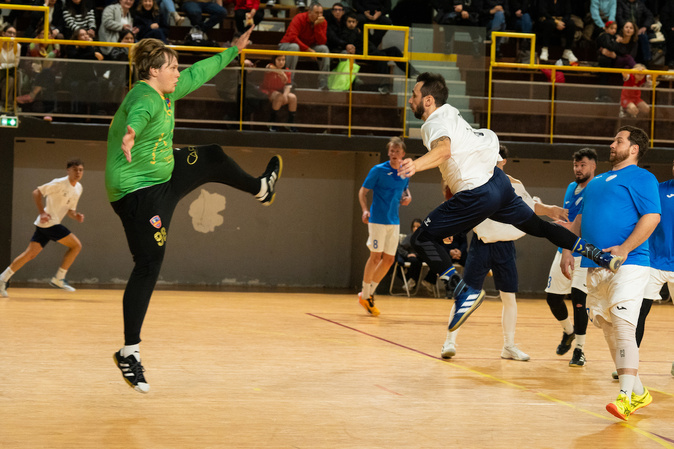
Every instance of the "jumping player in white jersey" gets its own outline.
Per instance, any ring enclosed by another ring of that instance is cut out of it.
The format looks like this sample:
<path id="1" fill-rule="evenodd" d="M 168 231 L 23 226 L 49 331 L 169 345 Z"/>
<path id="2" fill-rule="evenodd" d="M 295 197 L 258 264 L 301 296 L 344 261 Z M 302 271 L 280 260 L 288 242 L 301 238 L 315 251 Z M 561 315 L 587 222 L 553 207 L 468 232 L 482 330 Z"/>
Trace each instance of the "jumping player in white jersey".
<path id="1" fill-rule="evenodd" d="M 575 267 L 573 273 L 573 279 L 567 279 L 562 272 L 560 267 L 562 249 L 558 248 L 550 269 L 547 285 L 545 291 L 547 295 L 546 300 L 553 315 L 559 322 L 563 330 L 563 335 L 561 341 L 556 350 L 557 355 L 564 355 L 570 350 L 575 338 L 575 346 L 569 366 L 574 367 L 581 367 L 585 365 L 585 358 L 584 349 L 588 319 L 586 308 L 586 298 L 587 292 L 586 279 L 587 269 L 580 266 L 582 258 L 580 254 L 574 254 Z M 564 206 L 568 211 L 568 219 L 572 222 L 581 209 L 585 187 L 595 175 L 597 156 L 596 150 L 590 148 L 583 148 L 572 155 L 574 160 L 573 167 L 576 180 L 568 185 L 564 199 Z M 571 321 L 564 300 L 567 295 L 570 295 L 573 307 L 573 324 Z"/>
<path id="2" fill-rule="evenodd" d="M 425 122 L 421 129 L 423 141 L 429 152 L 415 160 L 406 158 L 398 171 L 401 176 L 411 177 L 418 172 L 438 167 L 453 196 L 430 213 L 412 237 L 412 244 L 419 255 L 437 275 L 447 283 L 447 295 L 455 297 L 455 312 L 449 323 L 449 331 L 456 330 L 481 303 L 485 294 L 480 285 L 469 285 L 460 278 L 453 266 L 450 258 L 439 246 L 444 237 L 471 229 L 487 218 L 513 225 L 524 232 L 539 237 L 545 237 L 557 246 L 577 251 L 601 265 L 617 271 L 623 259 L 607 253 L 578 237 L 563 227 L 543 220 L 515 193 L 509 179 L 496 165 L 499 158 L 499 141 L 495 133 L 488 129 L 473 129 L 461 116 L 457 109 L 447 104 L 448 91 L 444 78 L 438 74 L 424 73 L 418 76 L 409 103 L 414 115 Z"/>
<path id="3" fill-rule="evenodd" d="M 633 412 L 651 403 L 652 398 L 638 376 L 639 354 L 635 333 L 645 288 L 649 278 L 649 249 L 648 238 L 659 223 L 661 210 L 657 180 L 650 172 L 636 165 L 648 148 L 649 140 L 647 135 L 642 129 L 631 126 L 622 126 L 618 131 L 610 149 L 611 170 L 595 177 L 586 187 L 582 208 L 571 225 L 573 231 L 600 244 L 613 254 L 621 256 L 625 262 L 616 273 L 599 267 L 590 261 L 582 259 L 581 266 L 588 267 L 587 282 L 588 291 L 587 306 L 590 320 L 598 327 L 602 329 L 619 376 L 620 391 L 617 399 L 606 406 L 606 410 L 620 419 L 627 420 Z M 571 278 L 574 265 L 573 255 L 567 250 L 563 250 L 561 268 L 567 278 Z"/>
<path id="4" fill-rule="evenodd" d="M 67 160 L 67 176 L 55 179 L 38 187 L 31 193 L 39 214 L 34 223 L 35 231 L 26 250 L 14 259 L 12 263 L 0 274 L 0 296 L 8 297 L 7 284 L 11 277 L 28 262 L 35 258 L 50 241 L 56 241 L 68 248 L 55 275 L 50 281 L 51 286 L 70 292 L 76 291 L 65 279 L 68 270 L 81 250 L 82 245 L 78 238 L 60 222 L 67 216 L 81 223 L 84 219 L 84 215 L 76 211 L 76 207 L 83 190 L 82 185 L 78 182 L 82 179 L 84 169 L 82 161 L 78 159 Z M 46 197 L 46 206 L 42 203 Z"/>

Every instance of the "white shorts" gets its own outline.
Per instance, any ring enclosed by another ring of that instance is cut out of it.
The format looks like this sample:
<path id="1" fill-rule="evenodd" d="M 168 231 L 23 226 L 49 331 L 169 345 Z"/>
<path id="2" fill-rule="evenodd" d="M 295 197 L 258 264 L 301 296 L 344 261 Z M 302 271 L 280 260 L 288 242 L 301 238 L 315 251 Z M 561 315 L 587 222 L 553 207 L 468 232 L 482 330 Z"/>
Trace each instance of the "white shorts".
<path id="1" fill-rule="evenodd" d="M 654 300 L 661 300 L 660 292 L 664 284 L 667 283 L 669 289 L 670 295 L 674 294 L 674 272 L 670 271 L 659 270 L 654 268 L 650 268 L 650 277 L 644 293 L 644 298 Z"/>
<path id="2" fill-rule="evenodd" d="M 600 315 L 608 322 L 612 322 L 611 316 L 613 315 L 621 318 L 636 326 L 638 321 L 642 301 L 646 285 L 648 283 L 650 267 L 631 265 L 624 265 L 614 274 L 610 270 L 602 268 L 588 268 L 587 281 L 588 290 L 587 299 L 587 305 L 589 318 L 598 327 L 595 317 Z"/>
<path id="3" fill-rule="evenodd" d="M 588 291 L 586 283 L 587 269 L 580 266 L 582 256 L 574 257 L 574 266 L 573 275 L 571 280 L 567 279 L 562 272 L 560 264 L 561 262 L 562 253 L 557 252 L 551 266 L 547 286 L 544 292 L 553 294 L 564 295 L 571 293 L 571 289 L 575 288 L 585 293 Z"/>
<path id="4" fill-rule="evenodd" d="M 388 225 L 372 223 L 368 223 L 369 236 L 367 242 L 367 246 L 371 252 L 382 252 L 389 255 L 395 255 L 399 244 L 400 226 L 398 225 Z"/>

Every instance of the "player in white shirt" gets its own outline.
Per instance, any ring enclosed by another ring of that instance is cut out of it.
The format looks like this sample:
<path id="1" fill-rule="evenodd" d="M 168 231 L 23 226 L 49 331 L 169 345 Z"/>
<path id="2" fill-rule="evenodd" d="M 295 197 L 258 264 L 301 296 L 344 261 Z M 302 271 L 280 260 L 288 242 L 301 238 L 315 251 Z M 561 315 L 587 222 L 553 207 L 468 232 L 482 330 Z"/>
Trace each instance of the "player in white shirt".
<path id="1" fill-rule="evenodd" d="M 399 170 L 399 176 L 412 176 L 417 172 L 437 167 L 454 195 L 430 213 L 412 237 L 412 245 L 431 270 L 447 283 L 447 295 L 455 297 L 455 311 L 449 325 L 449 331 L 456 330 L 481 303 L 485 294 L 480 285 L 470 285 L 461 279 L 454 268 L 451 259 L 439 246 L 444 237 L 471 229 L 487 218 L 513 225 L 524 232 L 539 237 L 545 237 L 557 246 L 577 251 L 600 265 L 615 271 L 620 267 L 622 260 L 586 242 L 563 227 L 543 220 L 515 193 L 509 179 L 496 165 L 499 158 L 499 141 L 495 133 L 487 129 L 473 129 L 461 116 L 457 109 L 447 104 L 448 90 L 444 79 L 440 74 L 422 73 L 417 78 L 409 104 L 416 117 L 424 121 L 421 131 L 424 144 L 429 152 L 415 160 L 408 158 L 403 161 Z"/>
<path id="2" fill-rule="evenodd" d="M 65 278 L 68 270 L 81 250 L 82 245 L 78 238 L 62 225 L 61 221 L 67 216 L 81 223 L 84 219 L 84 215 L 75 210 L 83 189 L 79 182 L 82 178 L 84 169 L 82 161 L 78 159 L 72 159 L 67 162 L 67 176 L 55 179 L 50 182 L 38 187 L 32 192 L 32 196 L 39 213 L 39 215 L 34 223 L 36 229 L 26 250 L 16 258 L 0 275 L 0 296 L 8 297 L 7 284 L 11 277 L 28 262 L 33 259 L 39 254 L 49 241 L 53 240 L 67 247 L 68 249 L 55 276 L 51 278 L 49 285 L 71 292 L 76 290 L 68 284 Z M 43 204 L 43 198 L 46 198 L 46 205 Z"/>

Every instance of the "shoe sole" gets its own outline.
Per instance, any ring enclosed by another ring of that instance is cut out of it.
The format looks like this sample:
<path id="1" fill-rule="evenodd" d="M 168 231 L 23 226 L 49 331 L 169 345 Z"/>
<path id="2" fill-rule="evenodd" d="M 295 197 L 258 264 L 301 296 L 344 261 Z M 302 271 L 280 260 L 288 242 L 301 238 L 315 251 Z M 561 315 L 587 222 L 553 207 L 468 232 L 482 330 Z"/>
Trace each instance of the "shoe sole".
<path id="1" fill-rule="evenodd" d="M 77 290 L 73 288 L 69 289 L 61 287 L 55 284 L 50 281 L 49 284 L 51 287 L 59 289 L 65 291 L 69 292 L 73 292 Z"/>
<path id="2" fill-rule="evenodd" d="M 609 269 L 614 273 L 618 271 L 623 262 L 623 258 L 618 256 L 612 259 L 609 264 Z"/>
<path id="3" fill-rule="evenodd" d="M 454 331 L 460 327 L 466 320 L 481 304 L 486 294 L 484 290 L 481 290 L 480 293 L 474 303 L 452 327 L 448 327 L 449 331 Z"/>
<path id="4" fill-rule="evenodd" d="M 614 416 L 625 421 L 627 421 L 629 417 L 629 415 L 624 415 L 619 412 L 615 404 L 611 403 L 606 406 L 606 410 Z"/>
<path id="5" fill-rule="evenodd" d="M 149 388 L 146 392 L 139 387 L 131 382 L 123 375 L 123 377 L 124 381 L 131 387 L 136 391 L 143 394 L 147 394 L 149 392 Z M 117 355 L 117 352 L 113 354 L 113 360 L 115 364 L 121 372 L 121 368 L 119 366 L 116 355 Z M 123 370 L 122 373 L 123 374 Z"/>
<path id="6" fill-rule="evenodd" d="M 283 161 L 281 156 L 277 154 L 275 156 L 279 161 L 279 169 L 277 174 L 277 178 L 274 185 L 274 191 L 276 187 L 276 183 L 281 179 L 281 176 L 283 168 Z M 270 201 L 266 203 L 263 204 L 266 206 L 271 206 L 275 200 L 276 192 L 274 192 Z"/>
<path id="7" fill-rule="evenodd" d="M 579 364 L 577 364 L 569 362 L 569 366 L 572 367 L 584 367 L 585 363 Z"/>
<path id="8" fill-rule="evenodd" d="M 441 357 L 444 359 L 449 359 L 456 355 L 456 349 L 452 350 L 444 351 L 441 351 Z"/>
<path id="9" fill-rule="evenodd" d="M 509 357 L 505 357 L 502 355 L 501 354 L 501 358 L 505 360 L 521 361 L 525 362 L 530 360 L 530 358 L 525 358 L 527 359 L 521 358 Z"/>

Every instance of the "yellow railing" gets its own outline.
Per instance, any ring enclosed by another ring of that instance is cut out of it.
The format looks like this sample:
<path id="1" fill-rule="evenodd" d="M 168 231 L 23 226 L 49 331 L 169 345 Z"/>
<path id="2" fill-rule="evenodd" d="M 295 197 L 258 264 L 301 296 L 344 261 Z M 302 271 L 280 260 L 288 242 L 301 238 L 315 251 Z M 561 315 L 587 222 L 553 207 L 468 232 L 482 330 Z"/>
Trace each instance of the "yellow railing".
<path id="1" fill-rule="evenodd" d="M 353 63 L 357 59 L 376 61 L 398 61 L 406 63 L 405 90 L 405 105 L 407 100 L 407 74 L 409 70 L 409 64 L 410 54 L 408 50 L 409 40 L 409 27 L 404 27 L 366 24 L 364 28 L 364 55 L 354 55 L 339 53 L 312 53 L 311 57 L 325 57 L 349 60 L 349 76 L 353 76 Z M 44 39 L 28 38 L 10 38 L 0 36 L 0 43 L 7 41 L 12 42 L 88 46 L 125 47 L 131 47 L 135 44 L 107 42 L 71 40 L 57 40 L 49 38 L 48 8 L 44 6 L 28 6 L 22 5 L 0 4 L 0 9 L 12 9 L 34 11 L 41 11 L 45 13 L 44 34 Z M 399 57 L 379 56 L 369 55 L 367 49 L 369 29 L 378 29 L 405 32 L 403 56 Z M 243 80 L 245 69 L 244 62 L 247 55 L 281 55 L 307 57 L 307 53 L 298 51 L 263 50 L 259 49 L 243 49 L 241 53 L 241 75 Z M 169 47 L 177 51 L 195 51 L 217 53 L 227 49 L 216 47 L 206 47 L 169 45 Z M 348 103 L 348 136 L 351 137 L 352 127 L 353 92 L 351 83 L 349 88 Z M 241 88 L 241 99 L 240 103 L 239 130 L 243 130 L 243 111 L 245 92 Z M 404 106 L 402 132 L 406 138 L 406 108 Z M 16 108 L 16 87 L 14 93 L 14 105 Z M 326 77 L 330 73 L 325 73 Z M 131 87 L 131 78 L 129 83 Z"/>
<path id="2" fill-rule="evenodd" d="M 530 60 L 529 64 L 521 63 L 508 63 L 496 61 L 496 45 L 492 44 L 491 48 L 489 72 L 487 119 L 487 127 L 491 128 L 491 117 L 493 74 L 493 68 L 503 67 L 506 68 L 522 68 L 538 70 L 543 69 L 547 69 L 551 70 L 550 128 L 550 143 L 553 143 L 554 137 L 554 131 L 556 71 L 571 72 L 612 73 L 644 73 L 652 76 L 652 101 L 650 123 L 650 146 L 653 148 L 655 127 L 656 91 L 657 77 L 663 75 L 672 75 L 668 71 L 623 69 L 580 66 L 561 66 L 535 63 L 535 34 L 507 32 L 492 32 L 492 43 L 494 43 L 497 37 L 506 37 L 528 39 L 530 40 Z"/>

